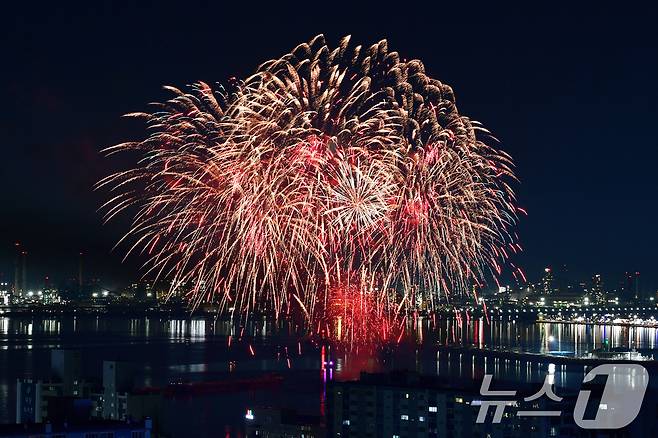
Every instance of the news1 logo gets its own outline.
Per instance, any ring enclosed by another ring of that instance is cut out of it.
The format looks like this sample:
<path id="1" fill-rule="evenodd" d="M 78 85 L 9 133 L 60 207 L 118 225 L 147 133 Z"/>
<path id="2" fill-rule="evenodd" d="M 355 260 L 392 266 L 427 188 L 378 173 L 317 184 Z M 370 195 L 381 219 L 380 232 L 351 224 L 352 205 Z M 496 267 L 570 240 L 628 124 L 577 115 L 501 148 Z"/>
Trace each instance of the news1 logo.
<path id="1" fill-rule="evenodd" d="M 631 423 L 639 414 L 649 381 L 649 374 L 643 366 L 636 364 L 604 364 L 594 368 L 585 375 L 583 383 L 591 382 L 596 376 L 607 376 L 606 382 L 594 419 L 584 419 L 591 394 L 591 390 L 581 389 L 578 394 L 573 414 L 574 422 L 583 429 L 620 429 Z M 482 396 L 502 398 L 497 400 L 485 400 L 481 401 L 476 423 L 484 423 L 490 407 L 495 408 L 491 423 L 496 424 L 501 422 L 505 408 L 509 406 L 518 406 L 517 402 L 512 398 L 517 395 L 515 390 L 489 390 L 493 375 L 485 374 L 480 390 Z M 563 399 L 554 392 L 551 379 L 553 376 L 547 375 L 543 385 L 536 394 L 523 399 L 527 402 L 533 401 L 546 396 L 555 402 L 559 402 Z M 517 417 L 539 417 L 558 416 L 562 415 L 562 410 L 517 410 Z"/>

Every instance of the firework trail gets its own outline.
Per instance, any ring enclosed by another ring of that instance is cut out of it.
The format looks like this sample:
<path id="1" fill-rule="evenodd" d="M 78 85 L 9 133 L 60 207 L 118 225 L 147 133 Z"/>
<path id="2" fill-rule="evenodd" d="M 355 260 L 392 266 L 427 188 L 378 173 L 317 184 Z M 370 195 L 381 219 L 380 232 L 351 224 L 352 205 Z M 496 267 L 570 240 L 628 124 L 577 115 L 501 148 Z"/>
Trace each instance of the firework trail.
<path id="1" fill-rule="evenodd" d="M 294 305 L 320 330 L 336 333 L 340 316 L 340 331 L 355 339 L 370 331 L 372 321 L 387 327 L 402 320 L 409 304 L 423 302 L 429 309 L 456 292 L 468 291 L 470 285 L 498 275 L 509 253 L 517 248 L 509 231 L 517 221 L 514 193 L 509 184 L 515 180 L 510 157 L 483 142 L 491 137 L 486 130 L 458 113 L 451 88 L 427 75 L 420 60 L 404 61 L 382 41 L 368 48 L 350 47 L 348 36 L 331 50 L 321 35 L 280 58 L 262 64 L 253 76 L 215 89 L 200 81 L 184 91 L 168 86 L 174 97 L 152 112 L 128 114 L 145 120 L 151 133 L 145 140 L 120 144 L 106 149 L 107 154 L 136 150 L 142 158 L 134 168 L 111 175 L 98 184 L 109 189 L 111 198 L 103 207 L 107 221 L 127 209 L 135 213 L 132 227 L 122 240 L 130 242 L 129 252 L 147 253 L 146 275 L 172 279 L 172 290 L 182 284 L 192 285 L 190 296 L 194 305 L 214 299 L 222 309 L 246 314 L 266 310 L 280 316 Z"/>

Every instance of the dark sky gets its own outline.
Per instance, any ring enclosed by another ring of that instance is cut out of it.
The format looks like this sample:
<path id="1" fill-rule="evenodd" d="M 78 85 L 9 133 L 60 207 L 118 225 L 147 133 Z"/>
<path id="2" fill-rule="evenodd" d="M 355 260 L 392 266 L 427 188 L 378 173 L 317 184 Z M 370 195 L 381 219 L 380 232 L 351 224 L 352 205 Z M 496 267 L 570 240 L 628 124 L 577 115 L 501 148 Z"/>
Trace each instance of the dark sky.
<path id="1" fill-rule="evenodd" d="M 200 79 L 212 83 L 251 73 L 260 62 L 283 54 L 300 42 L 323 32 L 334 45 L 342 35 L 351 34 L 354 42 L 369 45 L 383 38 L 406 58 L 421 58 L 430 74 L 454 87 L 460 112 L 484 123 L 502 142 L 502 147 L 514 156 L 521 184 L 518 188 L 520 204 L 530 212 L 518 229 L 525 252 L 516 261 L 535 279 L 544 265 L 567 265 L 574 280 L 601 273 L 609 284 L 616 283 L 625 270 L 641 270 L 644 288 L 658 287 L 656 222 L 658 178 L 655 171 L 658 160 L 657 107 L 658 53 L 657 10 L 655 3 L 639 6 L 626 2 L 588 8 L 544 6 L 530 2 L 525 7 L 477 6 L 470 2 L 431 2 L 429 7 L 401 1 L 394 7 L 378 2 L 366 7 L 342 6 L 336 2 L 307 2 L 299 6 L 259 6 L 254 2 L 231 2 L 231 7 L 183 1 L 171 7 L 162 2 L 122 2 L 68 2 L 3 4 L 0 130 L 0 273 L 12 278 L 13 242 L 20 241 L 27 248 L 33 281 L 47 274 L 59 279 L 76 273 L 78 251 L 87 253 L 86 270 L 102 277 L 109 286 L 135 276 L 141 260 L 133 258 L 121 265 L 122 250 L 110 251 L 126 227 L 121 221 L 104 227 L 96 210 L 104 198 L 91 187 L 100 178 L 123 164 L 101 158 L 99 149 L 145 134 L 140 123 L 119 118 L 123 113 L 147 109 L 147 103 L 169 98 L 162 85 L 184 85 Z"/>

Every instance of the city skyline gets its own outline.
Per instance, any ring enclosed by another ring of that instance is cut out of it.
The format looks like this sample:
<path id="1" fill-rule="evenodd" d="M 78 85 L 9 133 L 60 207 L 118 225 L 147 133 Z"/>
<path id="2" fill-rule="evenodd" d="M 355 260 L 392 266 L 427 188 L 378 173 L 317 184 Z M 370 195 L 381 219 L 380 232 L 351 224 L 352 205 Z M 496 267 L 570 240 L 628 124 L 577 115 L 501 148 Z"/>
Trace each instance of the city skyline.
<path id="1" fill-rule="evenodd" d="M 543 292 L 547 294 L 555 292 L 564 292 L 570 289 L 578 288 L 586 291 L 595 283 L 605 293 L 619 292 L 631 293 L 636 297 L 641 295 L 652 296 L 658 292 L 649 285 L 642 282 L 642 276 L 639 271 L 631 270 L 624 271 L 622 275 L 615 277 L 607 277 L 600 274 L 596 271 L 582 277 L 576 277 L 570 274 L 570 268 L 564 264 L 556 267 L 546 266 L 538 272 L 527 273 L 523 276 L 519 275 L 506 278 L 500 278 L 498 283 L 493 282 L 480 286 L 482 290 L 496 291 L 502 287 L 515 289 L 533 287 L 535 292 Z M 153 282 L 156 278 L 140 276 L 118 280 L 114 278 L 103 278 L 96 268 L 86 272 L 87 267 L 86 254 L 78 253 L 74 263 L 70 262 L 70 266 L 76 265 L 76 269 L 71 271 L 67 274 L 57 277 L 35 274 L 30 272 L 28 259 L 29 252 L 23 249 L 19 243 L 14 243 L 14 250 L 13 272 L 7 273 L 0 271 L 0 283 L 8 291 L 12 288 L 16 293 L 49 289 L 55 290 L 63 288 L 81 289 L 91 284 L 112 292 L 117 292 L 139 282 Z M 157 281 L 168 281 L 165 277 Z"/>

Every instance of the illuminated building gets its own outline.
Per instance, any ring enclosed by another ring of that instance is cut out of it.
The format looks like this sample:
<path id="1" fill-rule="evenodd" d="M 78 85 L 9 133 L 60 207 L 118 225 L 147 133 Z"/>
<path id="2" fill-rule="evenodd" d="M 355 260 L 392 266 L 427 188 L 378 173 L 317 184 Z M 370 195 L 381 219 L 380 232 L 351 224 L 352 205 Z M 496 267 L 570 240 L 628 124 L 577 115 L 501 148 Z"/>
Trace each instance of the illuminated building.
<path id="1" fill-rule="evenodd" d="M 63 419 L 74 415 L 81 419 L 87 419 L 91 417 L 95 401 L 91 385 L 81 380 L 75 380 L 75 390 L 71 391 L 67 388 L 65 382 L 59 381 L 46 381 L 27 379 L 18 379 L 16 393 L 16 423 L 39 423 L 48 420 Z"/>
<path id="2" fill-rule="evenodd" d="M 81 352 L 77 350 L 51 350 L 52 380 L 46 381 L 27 379 L 17 379 L 16 406 L 16 423 L 42 423 L 46 421 L 55 422 L 69 420 L 85 422 L 93 420 L 113 420 L 126 421 L 130 419 L 155 419 L 156 429 L 159 421 L 162 403 L 162 393 L 130 393 L 133 389 L 134 367 L 129 363 L 110 361 L 103 361 L 102 388 L 81 378 L 81 367 L 82 361 Z"/>
<path id="3" fill-rule="evenodd" d="M 127 412 L 127 392 L 132 389 L 133 368 L 128 363 L 112 361 L 103 361 L 103 401 L 102 399 L 103 412 L 102 417 L 108 419 L 122 419 L 126 418 Z"/>
<path id="4" fill-rule="evenodd" d="M 541 293 L 545 295 L 549 295 L 553 293 L 554 289 L 553 282 L 553 273 L 551 267 L 546 267 L 544 270 L 544 275 L 541 282 Z"/>
<path id="5" fill-rule="evenodd" d="M 624 280 L 624 295 L 627 300 L 637 300 L 641 298 L 640 290 L 639 285 L 639 281 L 640 273 L 636 271 L 634 272 L 626 272 Z"/>
<path id="6" fill-rule="evenodd" d="M 326 437 L 326 431 L 322 425 L 321 417 L 300 414 L 291 410 L 287 410 L 268 408 L 255 408 L 248 409 L 245 415 L 246 437 L 263 437 L 267 438 L 290 437 L 321 438 Z"/>
<path id="7" fill-rule="evenodd" d="M 61 297 L 58 290 L 54 288 L 48 288 L 43 290 L 42 299 L 44 304 L 52 304 L 61 303 Z"/>
<path id="8" fill-rule="evenodd" d="M 424 376 L 407 372 L 393 372 L 388 374 L 374 374 L 362 373 L 360 380 L 347 382 L 332 382 L 328 392 L 328 414 L 327 421 L 328 435 L 339 437 L 437 437 L 483 436 L 498 438 L 561 436 L 569 435 L 571 425 L 562 423 L 562 418 L 518 417 L 515 412 L 525 409 L 539 410 L 554 407 L 549 399 L 542 399 L 532 402 L 523 402 L 522 396 L 517 405 L 507 405 L 500 424 L 491 424 L 492 409 L 484 423 L 477 423 L 476 419 L 482 402 L 478 384 L 460 387 L 447 380 L 442 380 L 437 376 Z M 536 393 L 536 387 L 524 388 L 523 392 Z"/>
<path id="9" fill-rule="evenodd" d="M 71 395 L 76 396 L 81 394 L 80 384 L 80 380 L 82 364 L 82 359 L 81 352 L 77 350 L 62 350 L 51 350 L 51 370 L 53 377 L 62 383 L 63 389 L 63 395 Z"/>
<path id="10" fill-rule="evenodd" d="M 121 297 L 128 300 L 134 300 L 144 302 L 151 302 L 157 300 L 156 294 L 154 290 L 154 286 L 153 282 L 145 281 L 142 281 L 131 284 L 128 288 L 121 292 Z"/>
<path id="11" fill-rule="evenodd" d="M 4 306 L 8 306 L 10 304 L 11 300 L 11 295 L 9 283 L 5 282 L 0 282 L 0 305 Z"/>
<path id="12" fill-rule="evenodd" d="M 82 361 L 80 352 L 76 350 L 51 350 L 51 367 L 52 381 L 46 381 L 27 379 L 17 381 L 17 400 L 16 423 L 42 422 L 46 419 L 52 419 L 58 409 L 61 413 L 66 408 L 62 405 L 68 404 L 71 412 L 77 409 L 85 403 L 81 401 L 86 399 L 91 410 L 93 404 L 92 399 L 92 386 L 81 378 L 81 367 Z"/>
<path id="13" fill-rule="evenodd" d="M 591 299 L 593 303 L 598 304 L 605 302 L 602 278 L 600 274 L 595 274 L 592 278 L 592 283 L 590 291 Z"/>

